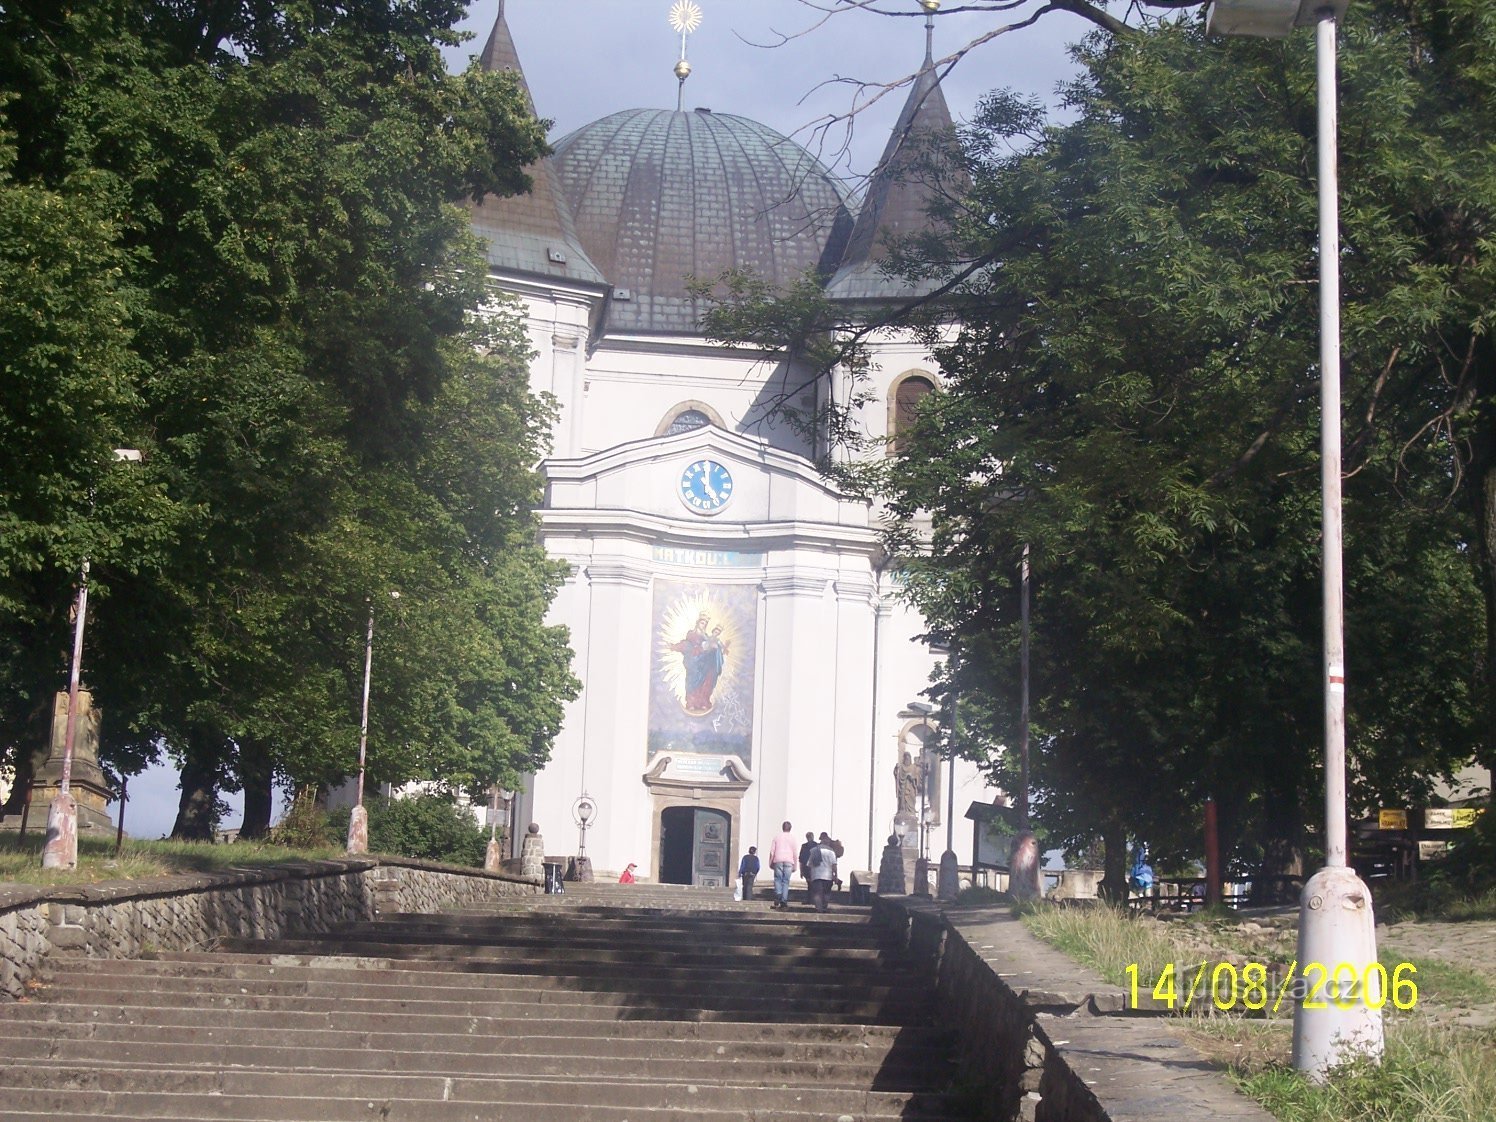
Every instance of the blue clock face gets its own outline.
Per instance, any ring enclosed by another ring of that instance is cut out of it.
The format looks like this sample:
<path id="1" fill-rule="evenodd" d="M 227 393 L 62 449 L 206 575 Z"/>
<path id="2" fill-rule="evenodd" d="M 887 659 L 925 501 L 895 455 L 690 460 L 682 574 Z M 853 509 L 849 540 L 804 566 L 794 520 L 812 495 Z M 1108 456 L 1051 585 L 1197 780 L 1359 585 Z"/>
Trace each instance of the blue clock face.
<path id="1" fill-rule="evenodd" d="M 704 458 L 692 462 L 682 471 L 679 481 L 679 495 L 685 506 L 699 513 L 710 514 L 721 510 L 731 498 L 734 484 L 729 470 L 723 465 L 713 460 Z"/>

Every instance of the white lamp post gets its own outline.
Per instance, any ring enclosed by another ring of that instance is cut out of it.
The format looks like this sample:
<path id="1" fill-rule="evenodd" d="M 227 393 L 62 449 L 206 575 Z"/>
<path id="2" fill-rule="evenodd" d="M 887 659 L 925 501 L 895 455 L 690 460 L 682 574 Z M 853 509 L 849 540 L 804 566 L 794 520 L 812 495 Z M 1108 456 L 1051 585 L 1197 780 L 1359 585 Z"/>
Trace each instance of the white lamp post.
<path id="1" fill-rule="evenodd" d="M 70 791 L 76 732 L 81 674 L 81 664 L 88 597 L 89 559 L 83 559 L 75 605 L 74 635 L 69 678 L 68 697 L 64 729 L 63 757 L 58 792 L 49 805 L 46 833 L 42 855 L 42 867 L 71 869 L 77 866 L 77 804 Z M 141 451 L 131 448 L 117 448 L 112 451 L 115 461 L 139 462 L 143 459 Z"/>
<path id="2" fill-rule="evenodd" d="M 374 631 L 374 608 L 373 599 L 369 597 L 365 659 L 362 688 L 361 719 L 359 747 L 359 764 L 356 791 L 356 802 L 351 811 L 346 850 L 350 854 L 361 854 L 367 852 L 368 846 L 367 812 L 363 801 L 365 781 L 368 721 L 372 660 L 372 643 Z M 392 590 L 389 595 L 392 600 L 398 600 L 401 593 Z"/>
<path id="3" fill-rule="evenodd" d="M 1328 972 L 1324 987 L 1296 1003 L 1292 1064 L 1315 1080 L 1324 1080 L 1331 1068 L 1359 1056 L 1379 1058 L 1384 1047 L 1381 1010 L 1383 974 L 1369 968 L 1377 961 L 1371 892 L 1348 865 L 1345 781 L 1345 686 L 1341 528 L 1340 327 L 1336 85 L 1336 30 L 1350 0 L 1216 0 L 1207 13 L 1207 31 L 1224 35 L 1287 36 L 1294 28 L 1314 24 L 1317 32 L 1321 403 L 1325 756 L 1325 865 L 1306 883 L 1301 900 L 1297 962 L 1302 970 L 1313 962 Z"/>
<path id="4" fill-rule="evenodd" d="M 1016 794 L 1017 828 L 1010 842 L 1009 861 L 1009 893 L 1019 900 L 1032 899 L 1042 895 L 1042 869 L 1037 839 L 1031 828 L 1029 810 L 1030 668 L 1030 546 L 1025 542 L 1022 551 L 1020 570 L 1020 693 L 1019 780 Z"/>

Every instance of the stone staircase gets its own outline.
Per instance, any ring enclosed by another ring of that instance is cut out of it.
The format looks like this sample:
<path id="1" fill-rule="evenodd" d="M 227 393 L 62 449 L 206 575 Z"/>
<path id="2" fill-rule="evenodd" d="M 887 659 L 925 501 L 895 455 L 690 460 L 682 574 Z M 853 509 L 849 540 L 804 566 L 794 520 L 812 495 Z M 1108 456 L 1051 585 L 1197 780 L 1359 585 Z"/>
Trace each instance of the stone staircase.
<path id="1" fill-rule="evenodd" d="M 721 891 L 610 885 L 569 885 L 567 895 L 527 897 L 458 913 L 392 916 L 310 940 L 231 941 L 212 952 L 165 952 L 140 960 L 61 959 L 28 1000 L 0 1006 L 0 1120 L 109 1118 L 284 1122 L 362 1120 L 389 1122 L 597 1122 L 917 1119 L 942 1122 L 972 1117 L 953 1087 L 952 1038 L 934 1023 L 930 987 L 868 923 L 866 909 L 771 911 L 764 900 L 735 904 Z"/>

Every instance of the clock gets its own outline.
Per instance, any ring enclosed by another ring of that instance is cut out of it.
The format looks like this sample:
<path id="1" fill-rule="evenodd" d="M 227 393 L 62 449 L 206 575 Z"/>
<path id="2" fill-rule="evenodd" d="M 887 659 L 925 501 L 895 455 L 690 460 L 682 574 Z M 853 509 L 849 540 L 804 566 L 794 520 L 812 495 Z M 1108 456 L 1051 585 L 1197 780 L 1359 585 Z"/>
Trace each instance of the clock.
<path id="1" fill-rule="evenodd" d="M 733 479 L 727 467 L 713 459 L 703 458 L 691 462 L 684 469 L 679 477 L 678 493 L 683 503 L 690 509 L 701 514 L 714 514 L 724 508 L 732 497 Z"/>

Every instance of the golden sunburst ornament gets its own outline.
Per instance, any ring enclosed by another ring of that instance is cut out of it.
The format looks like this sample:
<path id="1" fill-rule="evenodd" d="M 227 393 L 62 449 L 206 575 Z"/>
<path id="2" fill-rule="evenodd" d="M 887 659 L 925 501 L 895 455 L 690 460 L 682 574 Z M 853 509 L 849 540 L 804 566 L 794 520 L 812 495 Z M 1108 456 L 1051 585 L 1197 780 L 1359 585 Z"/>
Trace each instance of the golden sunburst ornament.
<path id="1" fill-rule="evenodd" d="M 702 9 L 692 0 L 676 0 L 669 13 L 669 22 L 671 27 L 683 36 L 694 33 L 700 26 L 702 19 Z"/>

